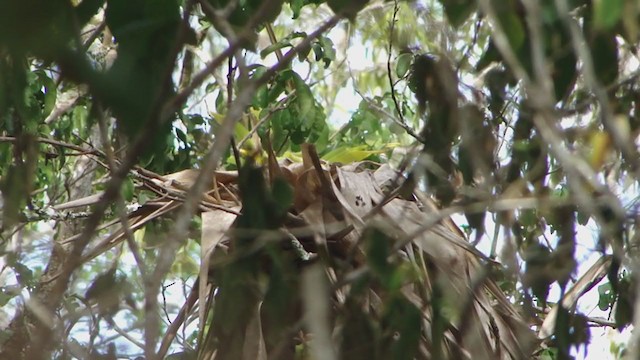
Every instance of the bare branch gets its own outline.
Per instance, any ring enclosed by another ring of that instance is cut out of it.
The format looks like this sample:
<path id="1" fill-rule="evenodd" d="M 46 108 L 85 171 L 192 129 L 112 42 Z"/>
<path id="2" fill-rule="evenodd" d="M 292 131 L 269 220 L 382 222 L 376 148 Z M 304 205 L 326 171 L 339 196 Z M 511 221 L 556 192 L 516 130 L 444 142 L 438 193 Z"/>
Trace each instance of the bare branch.
<path id="1" fill-rule="evenodd" d="M 396 96 L 394 82 L 392 77 L 391 60 L 392 55 L 393 51 L 393 36 L 396 22 L 396 18 L 399 10 L 398 0 L 395 0 L 392 18 L 390 21 L 389 34 L 389 39 L 387 63 L 387 74 L 392 98 L 394 102 L 395 107 L 401 123 L 406 123 L 403 115 L 402 110 Z"/>

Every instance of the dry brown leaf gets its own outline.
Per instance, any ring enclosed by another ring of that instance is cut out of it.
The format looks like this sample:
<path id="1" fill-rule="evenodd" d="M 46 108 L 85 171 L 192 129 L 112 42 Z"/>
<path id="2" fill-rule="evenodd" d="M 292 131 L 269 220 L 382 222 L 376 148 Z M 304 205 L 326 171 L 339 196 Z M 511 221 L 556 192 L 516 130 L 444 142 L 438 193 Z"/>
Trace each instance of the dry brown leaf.
<path id="1" fill-rule="evenodd" d="M 443 225 L 437 224 L 412 240 L 431 259 L 438 270 L 439 280 L 449 307 L 462 309 L 465 299 L 472 295 L 471 287 L 481 268 L 479 260 L 484 257 L 461 236 Z M 465 313 L 467 324 L 464 333 L 464 342 L 466 350 L 491 349 L 486 355 L 490 358 L 510 359 L 521 358 L 527 351 L 528 344 L 533 344 L 533 337 L 530 331 L 520 332 L 525 326 L 515 310 L 505 314 L 495 309 L 485 292 L 492 293 L 494 289 L 483 285 L 484 290 L 475 292 L 470 314 Z M 393 199 L 382 208 L 382 215 L 374 218 L 377 224 L 384 224 L 395 229 L 396 233 L 402 236 L 413 234 L 423 228 L 423 224 L 430 222 L 430 214 L 419 209 L 415 203 L 400 199 Z M 505 299 L 497 299 L 501 305 L 512 308 L 511 304 L 500 301 Z M 485 355 L 473 355 L 477 358 Z"/>
<path id="2" fill-rule="evenodd" d="M 73 208 L 93 205 L 99 202 L 103 195 L 103 191 L 101 191 L 94 194 L 78 199 L 71 200 L 64 203 L 53 206 L 53 210 L 60 211 L 67 210 Z"/>
<path id="3" fill-rule="evenodd" d="M 163 175 L 164 183 L 157 179 L 152 180 L 165 186 L 172 186 L 184 190 L 188 190 L 195 182 L 199 174 L 199 170 L 195 169 L 186 169 L 174 173 Z M 226 184 L 237 181 L 237 171 L 214 171 L 214 179 L 219 183 Z M 212 189 L 214 186 L 213 179 L 207 189 Z"/>
<path id="4" fill-rule="evenodd" d="M 322 202 L 315 202 L 308 206 L 300 213 L 300 217 L 305 220 L 306 223 L 310 225 L 310 227 L 314 234 L 317 234 L 321 237 L 323 244 L 326 239 L 326 232 L 324 219 Z"/>
<path id="5" fill-rule="evenodd" d="M 291 184 L 294 189 L 294 209 L 299 213 L 305 210 L 307 206 L 321 199 L 319 198 L 320 192 L 320 182 L 317 175 L 313 169 L 310 169 L 304 172 L 297 178 L 295 183 Z"/>
<path id="6" fill-rule="evenodd" d="M 201 213 L 202 222 L 201 229 L 201 261 L 199 278 L 200 278 L 198 293 L 199 304 L 206 304 L 205 298 L 207 293 L 209 263 L 217 245 L 224 239 L 228 230 L 235 220 L 238 215 L 222 210 L 214 210 Z M 205 322 L 204 321 L 206 310 L 205 306 L 200 306 L 199 309 L 200 331 L 203 331 Z M 238 207 L 231 210 L 238 211 Z"/>
<path id="7" fill-rule="evenodd" d="M 267 360 L 267 354 L 266 347 L 262 331 L 261 316 L 260 309 L 262 304 L 258 303 L 253 313 L 251 320 L 247 326 L 245 333 L 244 339 L 242 360 Z"/>
<path id="8" fill-rule="evenodd" d="M 331 181 L 332 189 L 334 195 L 341 207 L 343 211 L 343 215 L 348 224 L 353 225 L 357 225 L 356 229 L 363 227 L 365 223 L 361 215 L 358 214 L 358 213 L 346 198 L 344 193 L 339 189 L 337 184 L 333 181 Z M 326 199 L 327 202 L 331 201 L 330 199 Z"/>
<path id="9" fill-rule="evenodd" d="M 337 167 L 336 169 L 340 186 L 339 192 L 343 195 L 345 200 L 356 215 L 362 218 L 369 214 L 373 209 L 375 204 L 379 204 L 384 197 L 381 190 L 376 184 L 371 172 L 367 171 L 356 172 L 343 169 Z"/>
<path id="10" fill-rule="evenodd" d="M 321 360 L 332 360 L 337 359 L 332 338 L 332 329 L 329 322 L 330 316 L 330 295 L 328 283 L 324 269 L 318 264 L 309 267 L 303 272 L 301 285 L 302 297 L 304 302 L 305 314 L 305 322 L 306 326 L 314 336 L 310 351 L 314 359 Z"/>
<path id="11" fill-rule="evenodd" d="M 297 178 L 308 169 L 301 163 L 289 163 L 288 165 L 284 165 L 282 162 L 281 165 L 282 167 L 288 169 L 295 178 Z"/>
<path id="12" fill-rule="evenodd" d="M 164 186 L 175 186 L 181 189 L 189 189 L 195 182 L 198 176 L 199 171 L 195 169 L 187 169 L 173 173 L 161 176 L 165 179 Z"/>

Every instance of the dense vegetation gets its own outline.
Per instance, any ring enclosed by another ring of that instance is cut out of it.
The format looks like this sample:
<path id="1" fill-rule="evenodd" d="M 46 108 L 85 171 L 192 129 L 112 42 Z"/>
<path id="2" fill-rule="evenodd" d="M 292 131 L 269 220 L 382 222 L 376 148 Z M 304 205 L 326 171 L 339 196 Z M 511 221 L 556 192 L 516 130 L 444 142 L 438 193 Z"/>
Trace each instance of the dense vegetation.
<path id="1" fill-rule="evenodd" d="M 314 0 L 27 0 L 0 2 L 0 180 L 2 220 L 0 231 L 0 359 L 136 359 L 437 359 L 569 359 L 592 342 L 592 326 L 619 328 L 640 324 L 638 285 L 640 234 L 635 232 L 638 206 L 640 103 L 639 67 L 640 3 L 635 0 L 424 0 L 420 1 Z M 599 307 L 609 319 L 588 317 L 576 304 L 598 284 Z M 613 355 L 636 360 L 640 351 L 640 332 Z M 597 241 L 578 237 L 588 229 Z M 585 265 L 584 260 L 595 253 L 598 260 Z"/>

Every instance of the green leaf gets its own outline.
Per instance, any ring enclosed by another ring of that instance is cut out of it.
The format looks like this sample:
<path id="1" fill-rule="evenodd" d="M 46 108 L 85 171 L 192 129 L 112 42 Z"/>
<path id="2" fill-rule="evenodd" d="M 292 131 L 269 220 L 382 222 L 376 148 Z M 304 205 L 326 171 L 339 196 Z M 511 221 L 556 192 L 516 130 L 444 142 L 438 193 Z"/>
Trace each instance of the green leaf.
<path id="1" fill-rule="evenodd" d="M 174 129 L 177 138 L 186 146 L 188 145 L 188 142 L 186 134 L 181 129 L 177 128 Z"/>
<path id="2" fill-rule="evenodd" d="M 44 104 L 42 112 L 43 116 L 49 115 L 54 108 L 57 96 L 57 88 L 55 82 L 42 71 L 38 71 L 37 75 L 39 83 L 43 85 L 44 91 Z"/>
<path id="3" fill-rule="evenodd" d="M 532 226 L 536 225 L 539 221 L 535 209 L 523 209 L 525 210 L 521 210 L 520 215 L 518 218 L 519 222 L 525 227 Z"/>
<path id="4" fill-rule="evenodd" d="M 297 55 L 298 60 L 301 61 L 301 62 L 306 60 L 308 56 L 312 49 L 312 46 L 310 45 L 306 45 L 300 49 Z"/>
<path id="5" fill-rule="evenodd" d="M 272 191 L 273 197 L 275 201 L 276 212 L 280 215 L 284 216 L 290 208 L 294 198 L 293 190 L 287 181 L 281 178 L 276 178 L 273 183 L 272 187 Z"/>
<path id="6" fill-rule="evenodd" d="M 145 191 L 141 192 L 137 195 L 137 201 L 139 205 L 143 205 L 148 201 L 151 199 L 154 199 Z M 141 229 L 144 230 L 144 229 L 145 228 Z"/>
<path id="7" fill-rule="evenodd" d="M 571 41 L 571 37 L 565 29 L 564 25 L 559 19 L 551 26 L 547 27 L 546 35 L 547 51 L 553 62 L 552 74 L 556 100 L 561 101 L 573 88 L 575 83 L 577 58 L 573 51 L 567 51 L 566 47 Z"/>
<path id="8" fill-rule="evenodd" d="M 176 273 L 178 277 L 187 275 L 197 273 L 199 269 L 198 265 L 191 254 L 187 250 L 184 246 L 178 252 L 172 265 L 171 269 L 172 273 Z"/>
<path id="9" fill-rule="evenodd" d="M 16 272 L 16 276 L 19 281 L 20 285 L 25 286 L 31 285 L 31 283 L 33 280 L 33 272 L 30 267 L 18 261 L 17 261 L 10 265 L 14 270 Z"/>
<path id="10" fill-rule="evenodd" d="M 305 4 L 305 0 L 290 0 L 290 7 L 293 13 L 292 18 L 296 20 L 299 16 L 302 8 Z"/>
<path id="11" fill-rule="evenodd" d="M 625 0 L 594 0 L 593 5 L 593 16 L 595 28 L 605 30 L 610 29 L 618 23 L 623 13 Z"/>
<path id="12" fill-rule="evenodd" d="M 379 330 L 376 323 L 373 321 L 373 317 L 368 313 L 363 313 L 363 307 L 355 297 L 352 290 L 348 299 L 345 305 L 344 325 L 340 339 L 341 341 L 341 353 L 349 355 L 348 359 L 378 359 L 377 352 L 377 345 L 379 341 Z"/>
<path id="13" fill-rule="evenodd" d="M 447 17 L 452 26 L 457 28 L 463 24 L 469 17 L 474 11 L 476 7 L 476 2 L 469 0 L 440 0 L 440 2 L 443 6 Z"/>
<path id="14" fill-rule="evenodd" d="M 393 269 L 388 260 L 391 250 L 390 246 L 391 242 L 389 238 L 381 231 L 375 228 L 370 228 L 362 235 L 367 241 L 367 260 L 369 265 L 375 274 L 383 279 L 390 279 Z"/>
<path id="15" fill-rule="evenodd" d="M 254 96 L 252 103 L 253 108 L 258 109 L 262 109 L 266 108 L 269 104 L 269 90 L 267 86 L 268 85 L 261 85 L 257 90 Z"/>
<path id="16" fill-rule="evenodd" d="M 180 10 L 177 0 L 110 0 L 105 11 L 105 19 L 118 44 L 118 54 L 105 79 L 106 83 L 99 88 L 102 99 L 112 110 L 118 122 L 119 129 L 130 138 L 135 138 L 140 131 L 153 131 L 158 135 L 156 141 L 147 149 L 147 154 L 152 152 L 161 153 L 165 147 L 164 139 L 170 131 L 170 126 L 155 127 L 151 129 L 142 127 L 150 116 L 157 108 L 153 105 L 158 105 L 163 99 L 156 98 L 159 93 L 168 98 L 172 91 L 160 91 L 160 88 L 172 89 L 171 78 L 166 71 L 173 61 L 175 41 L 180 23 Z"/>
<path id="17" fill-rule="evenodd" d="M 591 49 L 595 74 L 602 85 L 607 86 L 613 83 L 618 78 L 618 60 L 619 56 L 616 35 L 611 33 L 607 33 L 597 32 L 592 38 L 589 45 Z"/>
<path id="18" fill-rule="evenodd" d="M 324 55 L 324 51 L 320 43 L 316 42 L 312 45 L 312 48 L 314 52 L 316 61 L 320 61 L 323 57 Z"/>
<path id="19" fill-rule="evenodd" d="M 242 139 L 246 137 L 249 133 L 249 129 L 243 124 L 241 122 L 237 122 L 235 125 L 234 130 L 234 138 L 237 139 Z"/>
<path id="20" fill-rule="evenodd" d="M 292 78 L 295 86 L 296 92 L 296 98 L 294 103 L 299 117 L 301 121 L 305 121 L 306 119 L 314 109 L 314 105 L 315 101 L 312 93 L 308 85 L 296 72 L 292 72 Z"/>
<path id="21" fill-rule="evenodd" d="M 634 0 L 630 0 L 625 2 L 624 10 L 622 16 L 622 23 L 624 31 L 623 31 L 622 35 L 628 43 L 636 44 L 640 35 L 640 21 L 638 21 L 638 17 L 640 14 L 640 3 Z"/>
<path id="22" fill-rule="evenodd" d="M 590 215 L 587 213 L 582 211 L 578 211 L 577 214 L 577 223 L 583 226 L 587 225 L 587 224 L 590 219 Z"/>
<path id="23" fill-rule="evenodd" d="M 400 296 L 395 296 L 391 302 L 387 306 L 388 313 L 385 315 L 385 319 L 390 325 L 391 329 L 390 333 L 394 334 L 395 340 L 391 342 L 390 355 L 385 358 L 414 360 L 420 341 L 422 330 L 421 322 L 422 318 L 422 313 L 415 305 L 405 298 Z"/>
<path id="24" fill-rule="evenodd" d="M 322 54 L 321 58 L 324 62 L 325 69 L 336 59 L 336 53 L 333 41 L 327 37 L 321 37 L 318 42 L 321 44 Z"/>
<path id="25" fill-rule="evenodd" d="M 9 49 L 9 53 L 23 54 L 28 52 L 47 59 L 54 59 L 60 56 L 68 47 L 68 42 L 75 33 L 75 29 L 81 28 L 84 24 L 77 23 L 77 19 L 72 18 L 74 9 L 70 1 L 57 1 L 28 0 L 24 1 L 0 1 L 0 47 Z"/>
<path id="26" fill-rule="evenodd" d="M 227 104 L 226 104 L 224 91 L 220 90 L 219 90 L 215 100 L 216 111 L 221 114 L 225 112 Z"/>
<path id="27" fill-rule="evenodd" d="M 274 103 L 277 99 L 284 91 L 286 87 L 286 80 L 285 80 L 281 77 L 277 77 L 275 83 L 269 88 L 267 100 L 269 104 L 270 104 Z"/>
<path id="28" fill-rule="evenodd" d="M 633 319 L 634 309 L 633 304 L 627 297 L 623 296 L 619 296 L 616 303 L 614 316 L 615 322 L 617 327 L 623 328 L 629 325 Z"/>
<path id="29" fill-rule="evenodd" d="M 27 167 L 23 164 L 11 164 L 6 171 L 1 183 L 3 199 L 2 225 L 7 228 L 13 225 L 20 220 L 20 215 L 28 197 L 29 190 Z"/>
<path id="30" fill-rule="evenodd" d="M 275 51 L 281 49 L 288 47 L 292 47 L 293 45 L 289 42 L 285 41 L 285 42 L 282 41 L 275 44 L 270 45 L 263 49 L 260 53 L 261 58 L 264 59 L 266 56 Z"/>
<path id="31" fill-rule="evenodd" d="M 272 248 L 269 253 L 272 263 L 272 265 L 269 271 L 269 281 L 267 290 L 261 308 L 263 329 L 265 336 L 265 345 L 269 348 L 276 347 L 281 340 L 281 334 L 286 331 L 290 323 L 296 321 L 296 314 L 289 310 L 297 305 L 299 290 L 297 289 L 298 273 L 294 266 L 292 259 L 283 252 L 278 251 Z"/>
<path id="32" fill-rule="evenodd" d="M 282 110 L 277 111 L 272 115 L 271 122 L 272 142 L 274 146 L 274 149 L 282 149 L 283 152 L 289 148 L 284 146 L 286 141 L 289 136 L 288 123 L 292 122 L 292 115 L 289 107 Z"/>
<path id="33" fill-rule="evenodd" d="M 606 311 L 611 308 L 615 299 L 615 294 L 613 291 L 611 283 L 606 283 L 598 287 L 598 291 L 599 297 L 598 306 L 601 311 Z"/>
<path id="34" fill-rule="evenodd" d="M 267 84 L 260 86 L 257 90 L 255 94 L 252 102 L 252 106 L 256 109 L 262 109 L 267 107 L 269 103 L 269 90 Z M 251 78 L 253 80 L 259 79 L 261 77 L 267 72 L 267 67 L 259 65 L 252 73 Z"/>
<path id="35" fill-rule="evenodd" d="M 366 145 L 351 147 L 345 146 L 337 148 L 322 156 L 322 159 L 328 162 L 333 163 L 338 163 L 347 164 L 361 161 L 367 158 L 372 155 L 379 154 L 384 152 L 384 150 L 365 150 L 368 148 Z"/>
<path id="36" fill-rule="evenodd" d="M 407 73 L 410 69 L 413 58 L 413 54 L 409 53 L 403 53 L 398 56 L 396 60 L 396 75 L 400 78 L 404 78 Z"/>
<path id="37" fill-rule="evenodd" d="M 343 16 L 353 21 L 360 10 L 362 10 L 369 1 L 370 0 L 327 0 L 327 3 L 331 9 L 335 14 Z"/>
<path id="38" fill-rule="evenodd" d="M 126 202 L 132 201 L 134 195 L 135 187 L 133 181 L 128 178 L 123 181 L 123 182 L 121 190 L 122 195 L 125 201 L 128 201 Z"/>
<path id="39" fill-rule="evenodd" d="M 8 290 L 7 287 L 0 287 L 0 307 L 4 307 L 9 301 L 17 295 L 17 294 Z"/>
<path id="40" fill-rule="evenodd" d="M 481 71 L 488 67 L 492 62 L 500 61 L 501 55 L 493 41 L 494 40 L 490 40 L 489 44 L 486 51 L 482 55 L 478 61 L 475 68 L 479 71 Z"/>
<path id="41" fill-rule="evenodd" d="M 526 35 L 524 26 L 520 18 L 513 12 L 509 12 L 502 15 L 500 19 L 501 24 L 506 35 L 513 50 L 517 51 L 521 48 L 524 43 Z"/>
<path id="42" fill-rule="evenodd" d="M 241 354 L 244 341 L 245 330 L 254 312 L 255 306 L 260 300 L 259 292 L 255 288 L 256 279 L 254 259 L 250 262 L 248 258 L 243 261 L 237 261 L 221 269 L 217 275 L 220 286 L 217 291 L 210 331 L 220 344 L 217 351 L 223 358 L 232 359 L 242 358 Z"/>
<path id="43" fill-rule="evenodd" d="M 548 348 L 543 350 L 540 354 L 538 358 L 540 360 L 555 360 L 559 359 L 557 354 L 558 352 L 556 348 Z"/>
<path id="44" fill-rule="evenodd" d="M 95 15 L 100 8 L 104 5 L 105 0 L 83 0 L 79 5 L 75 7 L 76 12 L 78 20 L 81 24 L 83 24 L 90 20 L 91 17 Z"/>

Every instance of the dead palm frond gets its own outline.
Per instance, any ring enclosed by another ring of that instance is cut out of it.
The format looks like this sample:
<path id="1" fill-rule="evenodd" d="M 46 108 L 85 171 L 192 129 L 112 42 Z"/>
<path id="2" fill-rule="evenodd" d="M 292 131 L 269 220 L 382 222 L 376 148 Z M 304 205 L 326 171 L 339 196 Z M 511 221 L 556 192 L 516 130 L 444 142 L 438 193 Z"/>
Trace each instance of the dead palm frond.
<path id="1" fill-rule="evenodd" d="M 321 162 L 311 146 L 303 147 L 303 163 L 271 161 L 265 173 L 271 174 L 271 181 L 251 179 L 255 197 L 264 197 L 264 202 L 256 211 L 275 212 L 267 204 L 280 199 L 274 190 L 276 179 L 284 179 L 293 191 L 290 206 L 273 227 L 255 227 L 243 217 L 251 200 L 238 188 L 242 180 L 235 172 L 219 172 L 200 205 L 202 219 L 201 268 L 198 281 L 176 321 L 167 332 L 160 351 L 165 354 L 177 329 L 198 300 L 200 325 L 199 359 L 332 359 L 336 358 L 497 359 L 528 359 L 535 345 L 535 337 L 516 309 L 488 274 L 495 263 L 478 252 L 449 218 L 443 217 L 429 197 L 418 190 L 402 198 L 397 190 L 404 177 L 386 165 L 360 163 L 343 166 Z M 139 229 L 152 219 L 165 215 L 179 205 L 197 172 L 190 170 L 162 177 L 141 174 L 143 185 L 160 196 L 149 202 L 129 215 L 131 230 Z M 123 230 L 116 230 L 86 254 L 87 259 L 94 257 L 121 241 L 125 236 Z"/>

